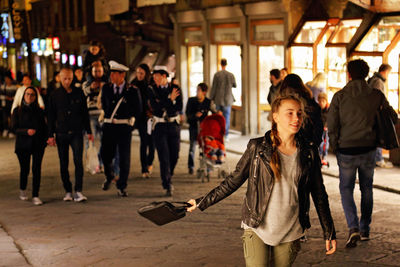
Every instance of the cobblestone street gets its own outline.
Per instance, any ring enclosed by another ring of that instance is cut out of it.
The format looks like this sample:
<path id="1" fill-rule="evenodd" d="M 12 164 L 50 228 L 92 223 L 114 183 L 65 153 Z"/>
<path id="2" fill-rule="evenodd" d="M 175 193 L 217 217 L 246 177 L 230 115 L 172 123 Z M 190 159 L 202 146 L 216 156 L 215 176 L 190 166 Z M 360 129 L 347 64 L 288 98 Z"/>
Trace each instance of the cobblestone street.
<path id="1" fill-rule="evenodd" d="M 131 173 L 127 189 L 129 198 L 118 198 L 114 187 L 105 193 L 100 187 L 104 179 L 102 174 L 91 175 L 85 172 L 83 193 L 89 198 L 86 203 L 66 203 L 61 200 L 64 194 L 59 173 L 59 166 L 56 148 L 47 148 L 43 162 L 40 197 L 45 202 L 43 206 L 36 207 L 29 201 L 25 202 L 18 200 L 19 166 L 14 150 L 14 140 L 0 140 L 1 159 L 0 164 L 0 249 L 0 266 L 171 266 L 244 266 L 241 238 L 240 220 L 242 199 L 245 191 L 245 185 L 230 197 L 203 212 L 197 211 L 176 222 L 160 227 L 155 225 L 139 216 L 136 209 L 150 202 L 162 200 L 185 201 L 193 197 L 197 197 L 209 191 L 221 181 L 214 174 L 209 183 L 203 183 L 194 176 L 187 174 L 187 160 L 188 144 L 182 142 L 180 157 L 173 181 L 175 189 L 173 198 L 163 197 L 157 157 L 155 161 L 153 177 L 149 179 L 141 179 L 137 135 L 132 142 Z M 370 241 L 361 243 L 354 249 L 346 249 L 344 244 L 347 236 L 347 228 L 341 205 L 337 178 L 325 176 L 325 182 L 336 227 L 338 240 L 338 250 L 334 255 L 326 256 L 318 218 L 313 207 L 311 212 L 312 228 L 307 232 L 308 241 L 302 244 L 302 249 L 296 260 L 295 266 L 400 266 L 400 232 L 398 227 L 400 219 L 399 205 L 400 195 L 374 189 L 374 210 Z M 228 152 L 225 168 L 228 172 L 232 171 L 240 155 Z M 70 158 L 70 173 L 73 181 L 72 157 Z M 29 178 L 28 192 L 31 187 L 31 178 Z M 361 198 L 357 192 L 357 203 Z"/>

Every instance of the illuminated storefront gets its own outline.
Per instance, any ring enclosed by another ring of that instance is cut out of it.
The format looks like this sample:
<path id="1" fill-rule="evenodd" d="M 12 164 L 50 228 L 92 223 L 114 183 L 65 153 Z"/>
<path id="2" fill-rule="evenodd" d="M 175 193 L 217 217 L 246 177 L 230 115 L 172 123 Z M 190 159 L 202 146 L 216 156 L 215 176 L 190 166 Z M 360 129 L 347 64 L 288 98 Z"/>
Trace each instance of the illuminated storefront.
<path id="1" fill-rule="evenodd" d="M 386 95 L 390 104 L 391 104 L 393 108 L 399 112 L 399 69 L 400 47 L 400 16 L 383 16 L 376 25 L 373 26 L 363 38 L 351 55 L 352 59 L 357 58 L 361 58 L 365 60 L 370 67 L 370 77 L 374 72 L 378 71 L 379 66 L 383 63 L 389 63 L 392 67 L 392 71 L 388 78 L 386 87 L 387 89 Z"/>
<path id="2" fill-rule="evenodd" d="M 346 47 L 353 37 L 361 23 L 363 19 L 342 19 L 339 23 L 330 37 L 326 45 L 327 49 L 326 60 L 326 68 L 328 91 L 328 97 L 330 101 L 336 91 L 344 87 L 347 83 L 346 66 L 347 60 Z"/>

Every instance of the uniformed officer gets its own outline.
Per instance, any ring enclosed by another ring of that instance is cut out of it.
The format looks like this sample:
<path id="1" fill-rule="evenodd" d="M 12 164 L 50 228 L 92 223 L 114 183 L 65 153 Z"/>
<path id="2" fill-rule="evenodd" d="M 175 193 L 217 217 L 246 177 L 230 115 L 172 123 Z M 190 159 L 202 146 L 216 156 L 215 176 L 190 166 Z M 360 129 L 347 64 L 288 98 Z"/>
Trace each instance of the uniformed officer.
<path id="1" fill-rule="evenodd" d="M 130 163 L 131 133 L 133 129 L 135 118 L 140 114 L 142 105 L 139 92 L 136 87 L 131 86 L 125 81 L 126 73 L 129 68 L 114 61 L 110 61 L 110 83 L 104 85 L 102 89 L 101 101 L 104 112 L 104 118 L 101 155 L 103 160 L 106 179 L 103 184 L 102 189 L 107 191 L 114 177 L 113 166 L 112 162 L 118 146 L 119 157 L 120 175 L 117 181 L 116 186 L 118 190 L 118 195 L 125 198 L 128 194 L 125 190 L 127 186 L 127 180 L 130 168 Z"/>
<path id="2" fill-rule="evenodd" d="M 166 196 L 172 196 L 173 187 L 172 186 L 171 179 L 179 156 L 180 142 L 180 128 L 179 124 L 180 120 L 180 114 L 182 110 L 182 99 L 181 92 L 178 86 L 172 84 L 168 84 L 168 71 L 161 69 L 153 70 L 154 85 L 149 87 L 149 98 L 151 107 L 153 111 L 153 135 L 155 147 L 156 147 L 160 164 L 160 170 L 162 181 L 162 186 L 166 191 Z"/>

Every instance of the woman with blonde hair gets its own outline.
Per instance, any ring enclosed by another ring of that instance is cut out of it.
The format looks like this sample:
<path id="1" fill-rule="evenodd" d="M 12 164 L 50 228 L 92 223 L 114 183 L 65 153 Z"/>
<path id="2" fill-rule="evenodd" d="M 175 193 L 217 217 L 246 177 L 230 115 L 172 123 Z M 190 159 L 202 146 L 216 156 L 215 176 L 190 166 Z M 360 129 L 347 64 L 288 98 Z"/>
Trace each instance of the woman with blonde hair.
<path id="1" fill-rule="evenodd" d="M 318 72 L 312 81 L 306 83 L 306 84 L 310 89 L 312 91 L 313 97 L 316 102 L 318 102 L 318 95 L 322 92 L 326 93 L 326 77 L 324 73 L 320 72 L 319 74 Z"/>
<path id="2" fill-rule="evenodd" d="M 250 139 L 245 152 L 237 164 L 235 171 L 228 176 L 221 184 L 202 197 L 188 201 L 192 206 L 186 209 L 191 212 L 197 208 L 203 210 L 231 195 L 247 180 L 247 189 L 242 210 L 243 243 L 246 266 L 291 266 L 300 250 L 300 238 L 304 235 L 304 231 L 310 227 L 309 211 L 311 194 L 317 211 L 324 234 L 326 254 L 333 254 L 336 249 L 335 230 L 329 207 L 328 197 L 323 183 L 317 146 L 311 144 L 298 133 L 302 125 L 304 110 L 302 102 L 299 98 L 293 95 L 278 96 L 272 103 L 272 130 L 267 132 L 264 137 Z"/>

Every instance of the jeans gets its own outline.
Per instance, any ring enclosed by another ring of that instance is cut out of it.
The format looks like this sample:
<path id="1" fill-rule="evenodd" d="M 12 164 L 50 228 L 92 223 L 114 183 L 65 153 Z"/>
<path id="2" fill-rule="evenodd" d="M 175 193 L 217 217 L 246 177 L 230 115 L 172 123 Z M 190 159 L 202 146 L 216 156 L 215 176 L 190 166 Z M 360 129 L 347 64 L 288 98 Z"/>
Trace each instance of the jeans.
<path id="1" fill-rule="evenodd" d="M 162 185 L 164 189 L 170 189 L 172 182 L 171 183 L 173 173 L 179 157 L 180 143 L 180 126 L 174 122 L 172 123 L 158 123 L 155 127 L 153 134 L 154 141 L 157 151 L 160 164 L 160 170 L 162 181 Z"/>
<path id="2" fill-rule="evenodd" d="M 300 249 L 300 240 L 296 240 L 291 242 L 282 243 L 276 246 L 270 246 L 266 244 L 250 229 L 246 229 L 242 237 L 244 254 L 245 262 L 247 267 L 264 266 L 290 267 L 294 262 Z"/>
<path id="3" fill-rule="evenodd" d="M 103 124 L 103 130 L 102 147 L 101 154 L 103 161 L 106 178 L 109 182 L 113 180 L 116 174 L 115 171 L 114 164 L 119 166 L 120 172 L 119 178 L 116 185 L 118 189 L 122 190 L 126 188 L 130 169 L 131 143 L 131 133 L 132 129 L 129 125 L 107 124 Z M 118 151 L 119 161 L 119 165 L 116 159 L 117 151 Z"/>
<path id="4" fill-rule="evenodd" d="M 20 190 L 26 190 L 27 185 L 27 181 L 30 170 L 30 161 L 32 156 L 32 177 L 33 175 L 32 184 L 32 197 L 38 197 L 39 193 L 41 177 L 41 166 L 44 153 L 44 149 L 35 150 L 33 153 L 29 152 L 16 152 L 20 165 Z"/>
<path id="5" fill-rule="evenodd" d="M 90 125 L 91 129 L 94 139 L 98 138 L 99 139 L 101 140 L 102 136 L 102 131 L 100 122 L 98 120 L 99 115 L 90 115 Z M 101 168 L 103 165 L 103 164 L 100 151 L 101 151 L 101 141 L 100 143 L 100 147 L 98 151 L 98 155 L 99 165 Z M 87 137 L 85 137 L 85 149 L 87 150 L 89 147 L 89 141 Z"/>
<path id="6" fill-rule="evenodd" d="M 337 158 L 339 169 L 340 186 L 339 184 L 342 203 L 347 223 L 349 229 L 356 228 L 368 233 L 370 229 L 371 218 L 373 206 L 373 179 L 375 164 L 375 150 L 359 155 L 348 155 L 337 153 Z M 353 194 L 354 190 L 357 170 L 358 172 L 359 186 L 361 193 L 361 219 L 359 220 L 357 213 L 357 208 L 355 203 Z"/>
<path id="7" fill-rule="evenodd" d="M 190 143 L 189 148 L 188 163 L 188 167 L 189 169 L 193 169 L 194 167 L 195 151 L 197 143 L 198 130 L 197 128 L 189 127 L 189 133 Z"/>
<path id="8" fill-rule="evenodd" d="M 224 116 L 226 125 L 225 126 L 225 137 L 227 137 L 229 132 L 230 124 L 230 118 L 231 110 L 231 106 L 222 106 L 218 105 L 216 106 L 217 110 L 222 111 L 223 115 Z"/>
<path id="9" fill-rule="evenodd" d="M 73 154 L 73 158 L 75 167 L 75 185 L 74 190 L 81 193 L 83 184 L 83 165 L 82 161 L 83 151 L 83 133 L 73 133 L 69 134 L 56 134 L 56 140 L 59 157 L 60 163 L 60 168 L 61 176 L 63 184 L 65 191 L 71 193 L 72 191 L 72 185 L 70 179 L 68 168 L 69 160 L 69 146 L 71 146 Z"/>
<path id="10" fill-rule="evenodd" d="M 328 154 L 329 144 L 329 137 L 327 129 L 326 132 L 324 129 L 322 137 L 322 141 L 319 147 L 319 153 L 322 159 L 325 159 Z"/>
<path id="11" fill-rule="evenodd" d="M 138 129 L 140 137 L 140 157 L 141 163 L 142 173 L 148 173 L 148 166 L 150 166 L 153 164 L 155 148 L 152 136 L 147 133 L 147 121 L 142 122 L 138 123 Z"/>
<path id="12" fill-rule="evenodd" d="M 383 161 L 382 149 L 383 148 L 377 147 L 375 157 L 375 162 L 379 162 Z"/>

